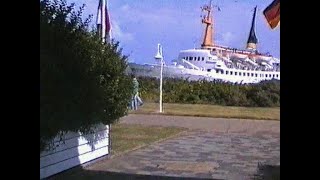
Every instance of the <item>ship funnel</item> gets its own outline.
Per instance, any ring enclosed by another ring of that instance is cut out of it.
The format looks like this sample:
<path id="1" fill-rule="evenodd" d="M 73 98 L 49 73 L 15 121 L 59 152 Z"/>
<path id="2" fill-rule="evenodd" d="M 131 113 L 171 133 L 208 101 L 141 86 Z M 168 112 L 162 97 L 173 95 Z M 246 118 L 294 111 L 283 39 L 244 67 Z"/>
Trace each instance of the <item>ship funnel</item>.
<path id="1" fill-rule="evenodd" d="M 158 46 L 157 52 L 154 58 L 157 60 L 162 60 L 163 59 L 162 52 L 162 47 L 159 43 Z"/>
<path id="2" fill-rule="evenodd" d="M 258 41 L 255 33 L 255 21 L 257 6 L 254 9 L 254 11 L 251 27 L 247 43 L 247 49 L 250 50 L 255 50 L 257 49 L 257 45 Z"/>

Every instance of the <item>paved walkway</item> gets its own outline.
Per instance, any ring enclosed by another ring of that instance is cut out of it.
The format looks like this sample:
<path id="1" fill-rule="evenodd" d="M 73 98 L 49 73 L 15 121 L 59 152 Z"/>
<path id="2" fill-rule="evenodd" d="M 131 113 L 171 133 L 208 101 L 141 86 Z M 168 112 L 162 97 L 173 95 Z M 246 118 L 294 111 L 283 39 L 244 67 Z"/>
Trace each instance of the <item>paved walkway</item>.
<path id="1" fill-rule="evenodd" d="M 130 115 L 121 119 L 120 123 L 169 126 L 177 126 L 190 128 L 191 130 L 180 136 L 134 151 L 123 156 L 101 161 L 86 168 L 87 170 L 104 172 L 103 171 L 138 174 L 149 175 L 200 178 L 227 179 L 249 179 L 257 170 L 258 163 L 265 163 L 271 165 L 280 165 L 280 121 L 270 121 L 233 120 L 217 118 L 188 117 L 176 116 L 142 115 Z"/>

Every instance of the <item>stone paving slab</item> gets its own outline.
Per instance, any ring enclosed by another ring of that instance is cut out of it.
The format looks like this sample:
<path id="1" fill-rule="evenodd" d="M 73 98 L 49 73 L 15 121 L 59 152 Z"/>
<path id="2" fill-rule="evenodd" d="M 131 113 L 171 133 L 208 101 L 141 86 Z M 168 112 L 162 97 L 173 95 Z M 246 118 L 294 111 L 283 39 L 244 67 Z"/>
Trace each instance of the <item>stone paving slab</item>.
<path id="1" fill-rule="evenodd" d="M 224 179 L 237 180 L 250 179 L 257 170 L 258 163 L 265 163 L 271 165 L 280 165 L 280 135 L 275 133 L 250 135 L 241 133 L 227 133 L 198 130 L 196 131 L 190 131 L 181 136 L 166 140 L 132 152 L 122 156 L 102 161 L 86 168 L 87 170 L 98 171 L 106 171 L 138 174 L 162 176 L 201 178 Z"/>

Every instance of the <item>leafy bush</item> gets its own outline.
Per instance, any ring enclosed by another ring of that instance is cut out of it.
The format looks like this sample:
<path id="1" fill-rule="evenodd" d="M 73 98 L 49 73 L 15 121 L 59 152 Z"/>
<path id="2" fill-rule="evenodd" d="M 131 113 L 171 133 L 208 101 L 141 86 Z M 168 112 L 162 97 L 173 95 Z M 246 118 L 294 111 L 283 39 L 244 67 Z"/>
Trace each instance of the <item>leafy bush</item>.
<path id="1" fill-rule="evenodd" d="M 163 101 L 166 103 L 187 103 L 210 104 L 233 106 L 238 106 L 269 107 L 280 106 L 280 81 L 266 81 L 256 84 L 240 84 L 224 83 L 220 81 L 213 81 L 209 82 L 204 80 L 196 81 L 190 81 L 183 79 L 164 78 L 163 83 Z M 139 77 L 138 79 L 141 85 L 141 90 L 140 90 L 142 98 L 146 101 L 153 102 L 158 102 L 159 98 L 159 80 L 155 78 L 145 77 Z"/>
<path id="2" fill-rule="evenodd" d="M 77 11 L 74 10 L 74 4 L 68 5 L 65 0 L 41 0 L 40 3 L 40 152 L 50 145 L 50 140 L 57 135 L 70 131 L 79 131 L 86 134 L 92 131 L 92 127 L 98 123 L 108 124 L 112 123 L 124 115 L 127 110 L 127 105 L 130 100 L 132 84 L 131 79 L 124 74 L 127 67 L 126 57 L 122 55 L 118 47 L 118 43 L 112 42 L 109 44 L 103 45 L 96 32 L 88 30 L 88 25 L 90 21 L 90 17 L 83 21 L 81 17 L 82 11 L 84 6 Z"/>

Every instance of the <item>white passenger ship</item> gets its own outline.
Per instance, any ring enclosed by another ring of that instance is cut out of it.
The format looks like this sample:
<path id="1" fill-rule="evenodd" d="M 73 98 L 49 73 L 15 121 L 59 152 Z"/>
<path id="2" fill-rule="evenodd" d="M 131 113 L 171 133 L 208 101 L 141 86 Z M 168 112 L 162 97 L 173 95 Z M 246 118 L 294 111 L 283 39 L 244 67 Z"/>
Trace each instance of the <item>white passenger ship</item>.
<path id="1" fill-rule="evenodd" d="M 202 44 L 200 48 L 179 51 L 178 59 L 173 61 L 171 65 L 164 64 L 163 69 L 163 77 L 183 78 L 187 78 L 191 80 L 197 80 L 201 79 L 212 80 L 218 80 L 235 83 L 257 83 L 261 81 L 275 79 L 280 80 L 280 60 L 268 54 L 259 53 L 256 48 L 257 46 L 257 40 L 254 29 L 255 27 L 256 8 L 255 6 L 250 32 L 247 43 L 247 46 L 245 50 L 241 50 L 224 46 L 214 45 L 212 39 L 212 30 L 213 25 L 212 6 L 210 1 L 210 5 L 203 6 L 202 9 L 206 13 L 202 19 L 202 23 L 205 24 L 205 30 Z M 160 60 L 156 64 L 143 64 L 129 63 L 130 71 L 137 76 L 160 77 Z M 158 54 L 162 54 L 162 47 L 158 43 Z"/>

